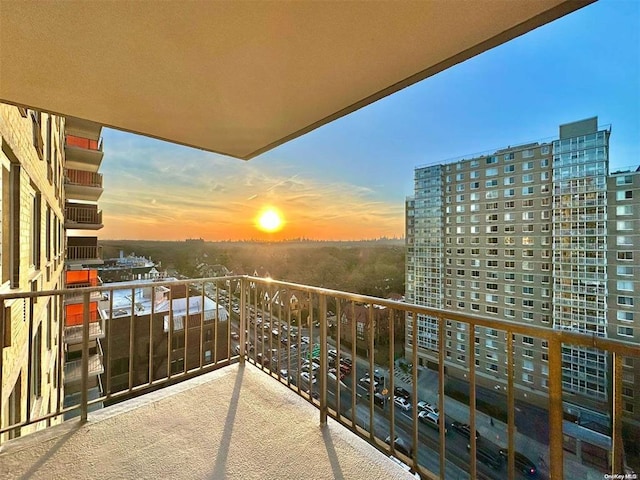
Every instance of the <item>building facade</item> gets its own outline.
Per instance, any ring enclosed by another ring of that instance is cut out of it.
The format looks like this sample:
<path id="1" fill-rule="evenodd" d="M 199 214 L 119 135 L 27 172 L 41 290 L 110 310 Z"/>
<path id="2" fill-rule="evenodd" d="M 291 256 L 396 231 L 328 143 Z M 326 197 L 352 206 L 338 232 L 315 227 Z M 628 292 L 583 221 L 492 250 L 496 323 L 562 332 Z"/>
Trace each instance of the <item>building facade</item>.
<path id="1" fill-rule="evenodd" d="M 558 140 L 510 147 L 485 155 L 444 164 L 416 168 L 414 195 L 406 200 L 407 232 L 406 298 L 410 303 L 558 329 L 570 329 L 590 334 L 639 342 L 634 320 L 638 318 L 637 283 L 634 279 L 638 254 L 638 184 L 640 175 L 636 172 L 609 173 L 609 130 L 598 129 L 597 117 L 561 126 Z M 433 366 L 438 360 L 438 349 L 444 348 L 447 373 L 463 378 L 473 360 L 478 384 L 498 390 L 506 388 L 507 375 L 505 331 L 481 328 L 468 332 L 468 325 L 447 320 L 446 345 L 439 345 L 435 318 L 417 316 L 415 334 L 413 319 L 407 321 L 407 352 L 416 338 L 420 364 Z M 606 353 L 567 345 L 563 346 L 563 390 L 577 410 L 608 411 L 611 363 Z M 513 336 L 516 397 L 546 406 L 548 383 L 547 346 L 545 342 L 520 335 Z M 627 419 L 637 417 L 639 407 L 630 383 L 636 379 L 633 359 L 625 359 L 623 407 Z"/>
<path id="2" fill-rule="evenodd" d="M 0 202 L 1 219 L 0 224 L 1 239 L 0 260 L 2 275 L 0 293 L 41 291 L 64 288 L 64 203 L 63 180 L 65 118 L 0 103 L 0 173 L 2 184 Z M 52 412 L 61 401 L 62 365 L 58 365 L 57 354 L 61 340 L 60 311 L 62 307 L 55 296 L 45 300 L 14 300 L 0 314 L 0 357 L 2 377 L 0 381 L 0 426 L 4 427 Z M 19 430 L 10 430 L 0 435 L 0 443 L 21 434 Z M 22 429 L 22 433 L 27 433 L 55 420 Z"/>

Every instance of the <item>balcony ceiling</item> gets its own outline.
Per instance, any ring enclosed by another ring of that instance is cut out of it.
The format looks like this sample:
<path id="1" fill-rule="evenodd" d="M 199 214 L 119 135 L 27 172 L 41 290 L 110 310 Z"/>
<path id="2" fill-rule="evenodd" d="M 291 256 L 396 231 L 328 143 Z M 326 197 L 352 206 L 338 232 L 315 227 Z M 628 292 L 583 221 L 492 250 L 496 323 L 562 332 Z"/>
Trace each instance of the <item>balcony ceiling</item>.
<path id="1" fill-rule="evenodd" d="M 249 159 L 416 82 L 584 6 L 594 0 L 524 0 L 513 2 L 490 0 L 465 1 L 439 0 L 400 2 L 222 2 L 72 1 L 3 0 L 0 21 L 0 97 L 2 101 L 93 121 L 104 125 L 244 159 Z"/>

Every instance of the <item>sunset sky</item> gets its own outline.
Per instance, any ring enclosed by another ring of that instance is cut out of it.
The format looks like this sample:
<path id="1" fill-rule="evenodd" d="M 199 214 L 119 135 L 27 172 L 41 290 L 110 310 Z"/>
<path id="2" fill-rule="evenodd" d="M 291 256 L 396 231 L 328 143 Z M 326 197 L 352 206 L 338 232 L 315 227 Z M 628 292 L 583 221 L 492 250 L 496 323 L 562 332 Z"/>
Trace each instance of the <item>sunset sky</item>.
<path id="1" fill-rule="evenodd" d="M 105 190 L 99 202 L 105 227 L 99 232 L 100 239 L 136 239 L 181 240 L 198 237 L 207 240 L 280 240 L 300 237 L 327 240 L 365 239 L 404 236 L 404 199 L 412 193 L 414 167 L 529 142 L 557 137 L 558 125 L 597 115 L 601 126 L 611 125 L 610 169 L 640 165 L 640 3 L 633 0 L 603 0 L 397 93 L 247 162 L 109 129 L 103 129 L 105 154 L 101 169 Z M 275 207 L 285 219 L 281 230 L 267 234 L 255 227 L 258 215 L 267 207 Z"/>

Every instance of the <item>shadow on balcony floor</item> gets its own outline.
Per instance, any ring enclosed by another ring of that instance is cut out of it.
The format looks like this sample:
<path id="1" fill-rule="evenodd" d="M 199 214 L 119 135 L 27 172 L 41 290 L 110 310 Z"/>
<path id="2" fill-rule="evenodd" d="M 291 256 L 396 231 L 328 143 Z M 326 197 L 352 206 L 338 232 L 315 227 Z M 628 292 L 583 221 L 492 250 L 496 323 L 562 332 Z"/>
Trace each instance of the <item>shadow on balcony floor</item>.
<path id="1" fill-rule="evenodd" d="M 412 477 L 384 455 L 340 425 L 330 419 L 327 429 L 319 428 L 319 411 L 285 387 L 250 365 L 243 368 L 237 364 L 91 414 L 88 423 L 82 425 L 76 420 L 3 444 L 0 456 L 0 478 L 84 478 L 259 479 L 285 478 L 298 479 L 403 479 Z"/>

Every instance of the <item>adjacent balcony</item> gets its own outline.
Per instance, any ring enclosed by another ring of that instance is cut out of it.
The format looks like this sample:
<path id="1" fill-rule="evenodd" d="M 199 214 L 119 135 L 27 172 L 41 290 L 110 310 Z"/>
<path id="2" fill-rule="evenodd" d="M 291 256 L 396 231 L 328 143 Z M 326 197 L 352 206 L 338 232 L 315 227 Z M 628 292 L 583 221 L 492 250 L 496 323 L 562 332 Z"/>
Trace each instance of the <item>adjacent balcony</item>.
<path id="1" fill-rule="evenodd" d="M 622 386 L 625 381 L 623 357 L 640 357 L 639 345 L 588 335 L 434 309 L 388 300 L 254 277 L 232 276 L 203 279 L 139 282 L 67 290 L 0 295 L 1 322 L 23 323 L 22 309 L 7 308 L 18 300 L 27 312 L 50 301 L 64 305 L 64 296 L 81 292 L 86 307 L 96 292 L 102 299 L 97 310 L 106 329 L 103 340 L 91 342 L 92 308 L 82 309 L 82 338 L 77 365 L 67 364 L 61 384 L 74 381 L 81 395 L 51 402 L 48 413 L 21 412 L 2 418 L 0 441 L 33 425 L 55 424 L 69 412 L 80 410 L 80 421 L 70 421 L 2 444 L 0 471 L 19 477 L 88 478 L 96 475 L 96 465 L 111 477 L 232 478 L 407 478 L 406 468 L 425 478 L 521 478 L 521 453 L 531 460 L 538 478 L 593 478 L 625 472 L 622 438 Z M 445 349 L 436 350 L 437 364 L 419 367 L 416 345 L 404 352 L 407 362 L 398 362 L 406 321 L 414 332 L 418 316 L 433 318 L 439 345 L 445 345 L 450 329 L 467 333 L 467 352 L 473 352 L 475 334 L 487 328 L 505 345 L 507 376 L 495 380 L 494 403 L 505 406 L 505 418 L 491 417 L 481 409 L 481 384 L 484 376 L 470 355 L 464 381 L 468 384 L 468 398 L 453 398 L 445 389 L 451 380 Z M 562 351 L 568 346 L 588 347 L 606 354 L 611 371 L 610 410 L 602 415 L 609 420 L 609 433 L 598 434 L 564 418 L 563 400 L 576 398 L 563 390 Z M 547 405 L 537 409 L 529 431 L 519 423 L 529 407 L 523 400 L 533 391 L 514 373 L 523 341 L 546 344 Z M 14 376 L 13 365 L 0 355 L 0 398 L 7 398 L 15 393 L 5 390 Z M 50 352 L 60 365 L 65 359 L 62 342 L 52 343 Z M 38 368 L 22 368 L 27 386 L 41 377 Z M 97 377 L 103 386 L 98 398 L 90 383 Z M 4 343 L 7 338 L 0 335 L 0 350 L 23 347 Z M 103 362 L 96 357 L 95 345 L 104 347 Z M 28 316 L 26 328 L 32 329 L 33 316 Z M 106 408 L 91 412 L 102 403 Z"/>
<path id="2" fill-rule="evenodd" d="M 67 134 L 65 141 L 65 167 L 72 169 L 83 170 L 96 173 L 99 169 L 103 158 L 102 141 L 93 139 L 76 136 Z"/>
<path id="3" fill-rule="evenodd" d="M 65 206 L 65 229 L 98 230 L 103 228 L 102 217 L 102 211 L 98 209 L 98 205 L 86 204 L 76 204 L 67 202 Z"/>
<path id="4" fill-rule="evenodd" d="M 67 237 L 67 248 L 66 263 L 70 266 L 95 265 L 103 264 L 102 255 L 102 247 L 97 244 L 97 237 Z"/>
<path id="5" fill-rule="evenodd" d="M 83 170 L 69 169 L 65 169 L 65 182 L 64 180 L 66 198 L 70 200 L 83 201 L 90 201 L 95 202 L 99 199 L 103 192 L 103 178 L 102 174 Z"/>

